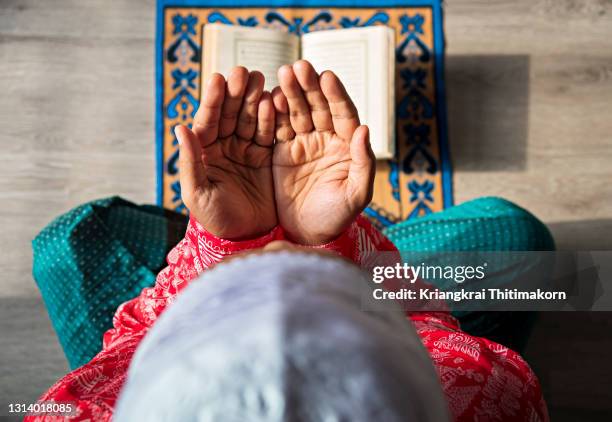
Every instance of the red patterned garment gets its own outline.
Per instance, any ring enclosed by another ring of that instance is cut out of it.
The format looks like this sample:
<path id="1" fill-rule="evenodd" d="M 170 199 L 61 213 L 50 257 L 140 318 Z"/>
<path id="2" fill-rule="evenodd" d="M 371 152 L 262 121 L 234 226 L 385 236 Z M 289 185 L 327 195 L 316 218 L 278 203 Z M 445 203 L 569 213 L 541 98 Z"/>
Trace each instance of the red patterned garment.
<path id="1" fill-rule="evenodd" d="M 185 237 L 167 256 L 168 267 L 161 271 L 154 286 L 143 290 L 139 296 L 121 305 L 114 316 L 113 327 L 104 334 L 102 351 L 88 363 L 63 377 L 40 398 L 45 401 L 77 403 L 76 420 L 106 421 L 112 418 L 114 405 L 126 377 L 129 364 L 138 344 L 166 307 L 175 300 L 178 293 L 204 270 L 219 262 L 226 256 L 247 250 L 262 247 L 271 241 L 285 238 L 280 226 L 264 236 L 254 240 L 235 242 L 220 239 L 205 231 L 198 222 L 191 218 Z M 458 421 L 548 421 L 548 415 L 537 378 L 519 354 L 497 343 L 462 332 L 455 318 L 443 312 L 421 312 L 408 314 L 429 353 L 436 369 L 452 415 Z M 361 265 L 365 251 L 395 251 L 393 244 L 363 217 L 359 217 L 337 240 L 321 247 L 340 254 Z M 28 417 L 26 421 L 61 419 L 48 417 Z"/>

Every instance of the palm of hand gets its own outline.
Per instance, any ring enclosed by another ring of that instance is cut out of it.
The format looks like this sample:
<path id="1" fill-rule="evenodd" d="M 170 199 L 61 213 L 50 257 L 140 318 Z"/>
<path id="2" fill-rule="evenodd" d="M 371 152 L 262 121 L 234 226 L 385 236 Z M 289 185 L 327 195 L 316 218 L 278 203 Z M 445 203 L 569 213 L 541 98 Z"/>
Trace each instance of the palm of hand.
<path id="1" fill-rule="evenodd" d="M 292 240 L 304 244 L 323 244 L 336 238 L 364 208 L 371 199 L 373 180 L 374 162 L 369 144 L 367 126 L 360 127 L 356 109 L 338 78 L 332 72 L 325 72 L 319 77 L 308 62 L 300 61 L 292 66 L 283 66 L 279 71 L 280 88 L 276 88 L 272 93 L 276 115 L 276 143 L 273 156 L 273 173 L 278 216 L 280 223 Z"/>
<path id="2" fill-rule="evenodd" d="M 317 233 L 318 238 L 332 239 L 337 233 L 337 226 L 348 226 L 355 213 L 355 203 L 350 196 L 347 183 L 350 165 L 349 143 L 332 131 L 298 134 L 292 141 L 277 143 L 275 148 L 273 169 L 277 193 L 276 197 L 281 225 L 299 233 Z M 316 244 L 321 241 L 310 240 Z"/>
<path id="3" fill-rule="evenodd" d="M 227 85 L 221 75 L 213 75 L 204 95 L 202 103 L 195 117 L 193 131 L 181 125 L 175 132 L 180 143 L 180 164 L 181 192 L 183 200 L 190 212 L 208 231 L 221 238 L 237 240 L 256 237 L 267 232 L 277 225 L 277 221 L 271 168 L 274 127 L 274 110 L 270 94 L 263 91 L 263 76 L 258 72 L 249 72 L 243 68 L 235 68 L 228 78 Z"/>
<path id="4" fill-rule="evenodd" d="M 274 194 L 272 176 L 272 148 L 258 145 L 250 140 L 243 139 L 235 135 L 221 139 L 204 148 L 204 161 L 206 166 L 209 189 L 203 190 L 197 199 L 198 203 L 192 211 L 198 221 L 205 221 L 209 231 L 216 233 L 223 233 L 222 238 L 235 239 L 251 237 L 267 232 L 276 225 L 277 221 L 274 203 Z"/>

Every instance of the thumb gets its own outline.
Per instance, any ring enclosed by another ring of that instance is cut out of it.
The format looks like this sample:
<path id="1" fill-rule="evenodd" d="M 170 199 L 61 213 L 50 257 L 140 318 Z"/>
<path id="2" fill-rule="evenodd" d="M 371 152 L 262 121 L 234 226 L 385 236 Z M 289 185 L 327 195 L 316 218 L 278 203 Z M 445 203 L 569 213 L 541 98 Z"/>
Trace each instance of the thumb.
<path id="1" fill-rule="evenodd" d="M 175 128 L 175 132 L 179 145 L 179 175 L 181 190 L 181 195 L 184 203 L 189 209 L 193 202 L 195 193 L 200 189 L 206 185 L 207 181 L 205 169 L 202 159 L 202 148 L 199 140 L 192 130 L 185 126 L 180 125 Z"/>
<path id="2" fill-rule="evenodd" d="M 351 163 L 349 169 L 348 180 L 349 194 L 356 199 L 359 206 L 364 208 L 368 205 L 372 198 L 375 172 L 376 162 L 369 140 L 369 128 L 365 125 L 361 125 L 355 131 L 350 143 L 350 151 Z"/>

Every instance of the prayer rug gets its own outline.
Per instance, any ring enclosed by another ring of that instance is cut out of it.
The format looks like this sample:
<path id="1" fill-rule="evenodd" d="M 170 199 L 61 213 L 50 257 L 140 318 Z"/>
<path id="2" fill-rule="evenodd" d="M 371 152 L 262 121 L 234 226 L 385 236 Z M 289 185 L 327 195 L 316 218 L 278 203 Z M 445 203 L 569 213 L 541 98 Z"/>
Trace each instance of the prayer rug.
<path id="1" fill-rule="evenodd" d="M 381 228 L 447 208 L 453 204 L 451 165 L 448 146 L 444 77 L 444 41 L 441 0 L 240 0 L 234 1 L 212 0 L 157 0 L 156 101 L 157 195 L 159 205 L 181 212 L 187 212 L 181 200 L 178 172 L 178 145 L 173 128 L 178 124 L 190 125 L 199 103 L 201 77 L 202 27 L 208 23 L 275 28 L 299 35 L 313 31 L 379 25 L 386 25 L 396 30 L 396 91 L 396 157 L 391 160 L 379 160 L 377 164 L 374 199 L 364 213 L 377 227 Z"/>

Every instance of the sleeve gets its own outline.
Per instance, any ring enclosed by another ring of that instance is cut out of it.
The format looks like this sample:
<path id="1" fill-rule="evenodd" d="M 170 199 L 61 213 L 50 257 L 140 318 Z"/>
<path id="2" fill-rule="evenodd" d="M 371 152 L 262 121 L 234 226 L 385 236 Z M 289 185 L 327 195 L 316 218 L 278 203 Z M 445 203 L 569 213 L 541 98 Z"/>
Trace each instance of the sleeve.
<path id="1" fill-rule="evenodd" d="M 107 421 L 111 419 L 115 402 L 126 377 L 128 367 L 136 348 L 149 329 L 168 305 L 174 301 L 177 294 L 190 283 L 201 272 L 219 262 L 226 256 L 247 250 L 262 247 L 271 241 L 282 238 L 282 232 L 279 226 L 267 234 L 257 239 L 235 242 L 221 239 L 207 232 L 195 219 L 191 218 L 184 239 L 168 253 L 167 260 L 168 266 L 159 273 L 153 287 L 143 289 L 139 296 L 119 306 L 113 318 L 113 327 L 104 334 L 102 350 L 88 363 L 66 375 L 55 384 L 40 398 L 38 402 L 70 403 L 75 410 L 69 419 L 77 420 Z M 28 421 L 64 420 L 64 418 L 42 415 L 24 418 Z"/>
<path id="2" fill-rule="evenodd" d="M 328 250 L 338 254 L 352 261 L 363 269 L 370 270 L 377 266 L 394 266 L 402 261 L 401 255 L 393 243 L 370 223 L 368 219 L 360 214 L 355 221 L 337 238 L 326 244 L 314 247 Z M 427 300 L 407 300 L 397 299 L 398 304 L 405 310 L 407 316 L 422 309 L 444 313 L 449 310 L 444 301 L 435 299 Z M 386 291 L 399 291 L 407 286 L 400 279 L 386 278 L 382 285 Z M 430 288 L 423 280 L 419 279 L 409 284 L 411 289 Z"/>
<path id="3" fill-rule="evenodd" d="M 461 330 L 457 321 L 451 315 L 439 313 L 420 313 L 411 315 L 411 319 L 424 345 L 431 357 L 437 372 L 454 421 L 501 420 L 545 422 L 549 420 L 547 409 L 538 379 L 533 371 L 520 355 L 507 347 L 484 338 L 471 336 Z"/>
<path id="4" fill-rule="evenodd" d="M 363 216 L 359 215 L 355 220 L 339 237 L 328 243 L 315 247 L 332 251 L 349 259 L 361 266 L 367 266 L 367 261 L 370 253 L 377 252 L 394 252 L 393 259 L 398 261 L 399 257 L 397 249 L 391 241 L 379 231 Z"/>

